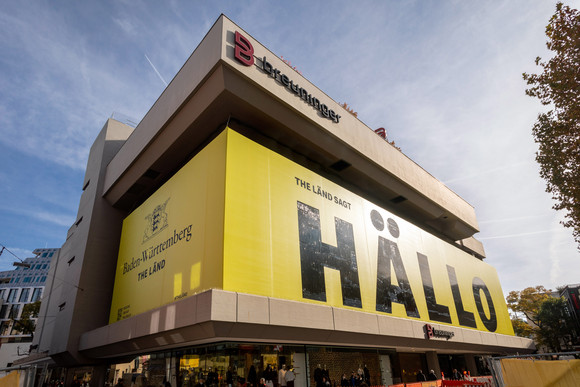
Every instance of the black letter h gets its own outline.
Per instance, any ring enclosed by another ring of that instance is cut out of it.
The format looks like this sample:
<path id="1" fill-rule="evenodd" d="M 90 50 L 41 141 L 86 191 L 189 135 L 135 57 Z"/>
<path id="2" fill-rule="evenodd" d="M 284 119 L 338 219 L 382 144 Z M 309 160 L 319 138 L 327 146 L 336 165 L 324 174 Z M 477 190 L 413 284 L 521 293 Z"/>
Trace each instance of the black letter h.
<path id="1" fill-rule="evenodd" d="M 362 308 L 361 295 L 360 290 L 352 224 L 335 217 L 337 247 L 321 242 L 320 210 L 297 201 L 298 215 L 301 267 L 303 294 L 304 298 L 322 301 L 326 301 L 324 266 L 333 269 L 340 271 L 343 305 Z"/>

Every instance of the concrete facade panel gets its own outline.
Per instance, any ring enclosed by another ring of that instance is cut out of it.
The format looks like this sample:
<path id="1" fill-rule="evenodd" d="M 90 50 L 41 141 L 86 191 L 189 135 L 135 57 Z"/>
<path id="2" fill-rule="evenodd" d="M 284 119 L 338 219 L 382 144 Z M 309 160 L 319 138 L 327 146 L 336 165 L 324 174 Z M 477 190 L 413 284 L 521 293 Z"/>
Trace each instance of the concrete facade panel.
<path id="1" fill-rule="evenodd" d="M 116 342 L 128 340 L 134 338 L 136 335 L 136 329 L 137 319 L 126 319 L 115 323 L 115 326 L 108 326 L 108 342 Z"/>
<path id="2" fill-rule="evenodd" d="M 247 323 L 268 324 L 270 323 L 269 301 L 268 298 L 245 294 L 237 294 L 237 322 Z"/>
<path id="3" fill-rule="evenodd" d="M 197 296 L 190 296 L 174 304 L 177 306 L 175 312 L 175 321 L 174 319 L 175 328 L 180 328 L 195 324 L 198 320 L 197 315 Z"/>
<path id="4" fill-rule="evenodd" d="M 379 329 L 378 334 L 383 335 L 395 336 L 413 338 L 415 337 L 415 333 L 413 328 L 413 324 L 409 324 L 409 321 L 402 319 L 381 315 L 377 316 L 378 327 Z"/>
<path id="5" fill-rule="evenodd" d="M 334 329 L 332 308 L 331 307 L 308 304 L 292 301 L 276 299 L 269 299 L 270 309 L 270 324 L 274 325 L 300 327 L 308 327 L 314 329 Z"/>
<path id="6" fill-rule="evenodd" d="M 464 342 L 472 343 L 477 344 L 483 344 L 482 333 L 483 332 L 473 330 L 465 329 L 463 332 L 463 338 Z"/>
<path id="7" fill-rule="evenodd" d="M 237 293 L 218 290 L 212 290 L 201 294 L 202 295 L 209 293 L 211 294 L 210 316 L 212 321 L 220 321 L 237 322 L 237 317 L 236 307 L 237 305 Z"/>
<path id="8" fill-rule="evenodd" d="M 377 315 L 368 313 L 364 313 L 347 309 L 333 308 L 335 330 L 365 333 L 370 334 L 379 334 L 379 327 Z"/>

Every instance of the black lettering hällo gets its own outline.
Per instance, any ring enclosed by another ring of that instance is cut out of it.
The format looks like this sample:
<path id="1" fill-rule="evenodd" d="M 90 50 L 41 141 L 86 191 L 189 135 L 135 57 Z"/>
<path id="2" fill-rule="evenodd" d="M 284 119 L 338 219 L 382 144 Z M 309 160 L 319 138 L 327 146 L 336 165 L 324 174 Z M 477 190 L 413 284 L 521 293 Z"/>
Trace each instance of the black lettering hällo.
<path id="1" fill-rule="evenodd" d="M 321 242 L 320 210 L 297 201 L 303 298 L 327 302 L 324 271 L 325 267 L 340 271 L 343 305 L 362 308 L 361 295 L 352 224 L 335 216 L 335 224 L 337 247 Z M 376 310 L 380 312 L 392 313 L 392 302 L 404 305 L 408 317 L 421 318 L 397 243 L 379 236 L 377 264 Z M 450 307 L 437 302 L 427 255 L 416 253 L 429 316 L 429 320 L 447 323 L 452 323 Z M 485 283 L 476 276 L 473 280 L 473 295 L 480 319 L 489 332 L 495 332 L 497 328 L 497 318 L 492 297 Z M 473 312 L 465 310 L 454 267 L 447 265 L 448 275 L 458 320 L 460 325 L 475 328 L 476 324 Z M 385 223 L 375 210 L 373 224 L 378 231 L 383 231 Z M 389 231 L 394 238 L 399 237 L 399 228 L 392 219 L 388 219 Z M 490 317 L 486 315 L 481 299 L 481 292 L 485 297 L 488 305 Z M 393 283 L 391 268 L 393 267 L 397 285 Z"/>

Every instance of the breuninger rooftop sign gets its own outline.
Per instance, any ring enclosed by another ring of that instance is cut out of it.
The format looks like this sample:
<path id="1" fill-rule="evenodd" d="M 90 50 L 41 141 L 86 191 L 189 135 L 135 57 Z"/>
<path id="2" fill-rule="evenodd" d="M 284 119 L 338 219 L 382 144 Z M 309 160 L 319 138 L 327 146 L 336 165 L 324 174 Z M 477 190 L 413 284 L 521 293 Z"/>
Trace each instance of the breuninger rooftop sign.
<path id="1" fill-rule="evenodd" d="M 324 104 L 317 98 L 313 96 L 305 89 L 301 87 L 286 75 L 282 73 L 279 69 L 273 67 L 271 63 L 267 61 L 266 56 L 260 58 L 254 58 L 254 48 L 248 39 L 236 31 L 235 34 L 235 51 L 234 55 L 237 61 L 247 66 L 251 66 L 255 64 L 256 59 L 262 63 L 255 65 L 276 80 L 295 94 L 305 102 L 321 113 L 325 117 L 332 120 L 333 122 L 338 123 L 341 116 Z"/>

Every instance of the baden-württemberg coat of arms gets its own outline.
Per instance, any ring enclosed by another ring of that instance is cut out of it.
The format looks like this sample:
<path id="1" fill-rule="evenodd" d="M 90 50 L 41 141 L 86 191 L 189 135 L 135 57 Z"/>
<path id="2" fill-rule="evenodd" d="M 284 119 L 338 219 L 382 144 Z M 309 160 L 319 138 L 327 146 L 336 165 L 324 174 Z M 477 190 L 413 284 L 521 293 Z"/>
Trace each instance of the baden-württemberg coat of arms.
<path id="1" fill-rule="evenodd" d="M 156 235 L 168 226 L 168 215 L 166 211 L 166 207 L 170 197 L 164 203 L 156 206 L 152 213 L 148 214 L 145 218 L 147 221 L 147 225 L 144 232 L 143 243 L 144 243 Z"/>

